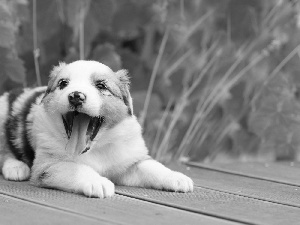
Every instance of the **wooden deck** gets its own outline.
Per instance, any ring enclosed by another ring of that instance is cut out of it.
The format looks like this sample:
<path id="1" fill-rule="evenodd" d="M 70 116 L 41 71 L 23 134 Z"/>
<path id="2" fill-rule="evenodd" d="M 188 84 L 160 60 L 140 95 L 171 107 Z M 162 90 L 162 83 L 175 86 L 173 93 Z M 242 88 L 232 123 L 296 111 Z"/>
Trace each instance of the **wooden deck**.
<path id="1" fill-rule="evenodd" d="M 277 164 L 273 163 L 240 163 L 209 166 L 201 164 L 191 163 L 186 166 L 170 165 L 174 169 L 179 170 L 192 177 L 195 183 L 195 192 L 185 194 L 130 187 L 116 187 L 116 194 L 113 198 L 101 199 L 91 198 L 55 190 L 37 188 L 32 186 L 27 182 L 13 182 L 5 181 L 0 175 L 0 225 L 67 224 L 83 224 L 87 225 L 94 224 L 168 224 L 172 225 L 177 224 L 206 224 L 210 225 L 219 224 L 256 224 L 285 225 L 300 224 L 300 164 L 288 163 Z"/>

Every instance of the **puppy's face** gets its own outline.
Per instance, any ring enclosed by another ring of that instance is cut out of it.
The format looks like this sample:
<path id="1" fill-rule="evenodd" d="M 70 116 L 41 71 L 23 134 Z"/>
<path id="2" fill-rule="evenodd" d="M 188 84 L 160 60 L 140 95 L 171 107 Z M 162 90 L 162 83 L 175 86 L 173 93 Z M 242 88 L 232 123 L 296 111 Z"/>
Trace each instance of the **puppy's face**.
<path id="1" fill-rule="evenodd" d="M 85 134 L 87 142 L 93 140 L 100 128 L 106 127 L 110 128 L 128 116 L 132 116 L 133 110 L 131 97 L 129 93 L 129 82 L 126 71 L 122 70 L 115 73 L 108 67 L 98 62 L 92 61 L 78 61 L 68 64 L 61 63 L 59 66 L 55 67 L 51 73 L 50 78 L 45 96 L 42 101 L 47 112 L 61 115 L 61 121 L 64 125 L 69 140 L 75 129 L 78 131 L 80 136 Z"/>

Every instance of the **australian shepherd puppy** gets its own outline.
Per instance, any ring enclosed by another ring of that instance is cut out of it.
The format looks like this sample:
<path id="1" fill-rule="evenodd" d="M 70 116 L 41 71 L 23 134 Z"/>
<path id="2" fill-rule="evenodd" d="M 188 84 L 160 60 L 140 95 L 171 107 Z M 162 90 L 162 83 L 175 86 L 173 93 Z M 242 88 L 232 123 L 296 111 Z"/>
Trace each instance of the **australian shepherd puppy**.
<path id="1" fill-rule="evenodd" d="M 182 192 L 189 192 L 193 190 L 193 183 L 190 178 L 178 172 L 174 172 L 150 157 L 141 132 L 141 128 L 133 113 L 132 100 L 129 91 L 129 81 L 126 69 L 114 72 L 108 67 L 96 61 L 76 61 L 69 64 L 61 63 L 51 71 L 48 87 L 16 90 L 3 94 L 0 100 L 0 164 L 4 178 L 8 180 L 21 181 L 29 179 L 34 185 L 83 194 L 89 197 L 97 197 L 101 198 L 113 196 L 115 190 L 115 184 L 168 190 Z"/>

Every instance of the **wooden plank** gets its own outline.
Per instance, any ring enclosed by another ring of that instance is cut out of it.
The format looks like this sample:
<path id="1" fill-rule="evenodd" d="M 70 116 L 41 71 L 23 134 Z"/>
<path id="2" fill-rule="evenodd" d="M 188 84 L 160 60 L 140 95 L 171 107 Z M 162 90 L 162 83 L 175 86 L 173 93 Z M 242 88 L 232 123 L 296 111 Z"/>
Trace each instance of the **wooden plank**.
<path id="1" fill-rule="evenodd" d="M 54 209 L 77 214 L 83 216 L 87 216 L 94 219 L 104 220 L 112 223 L 125 224 L 200 224 L 226 224 L 231 225 L 236 223 L 211 217 L 204 215 L 188 212 L 181 210 L 138 200 L 133 198 L 116 195 L 114 197 L 105 199 L 89 198 L 80 195 L 54 190 L 38 188 L 30 185 L 28 182 L 15 182 L 5 181 L 1 176 L 0 181 L 0 193 L 27 201 L 43 206 L 54 208 Z M 2 214 L 0 210 L 0 219 Z"/>
<path id="2" fill-rule="evenodd" d="M 300 224 L 299 216 L 300 214 L 300 209 L 296 207 L 292 207 L 247 197 L 204 188 L 196 187 L 193 193 L 184 194 L 171 192 L 163 192 L 155 190 L 138 188 L 118 187 L 117 192 L 124 195 L 156 203 L 174 207 L 181 209 L 204 214 L 219 218 L 246 223 L 247 224 L 259 224 L 264 225 L 268 224 L 272 225 L 293 224 Z"/>
<path id="3" fill-rule="evenodd" d="M 213 164 L 209 165 L 200 163 L 189 162 L 188 165 L 203 168 L 235 174 L 244 176 L 251 177 L 263 180 L 267 180 L 279 183 L 287 184 L 291 185 L 300 186 L 300 169 L 297 167 L 284 164 L 275 163 L 269 162 L 268 163 L 252 162 L 247 163 L 239 162 L 227 164 Z"/>
<path id="4" fill-rule="evenodd" d="M 244 196 L 263 200 L 272 202 L 296 207 L 300 207 L 300 188 L 296 186 L 278 183 L 270 181 L 247 177 L 239 175 L 226 173 L 203 168 L 200 168 L 181 165 L 172 164 L 168 166 L 174 170 L 180 171 L 189 176 L 194 180 L 195 186 L 207 188 Z"/>
<path id="5" fill-rule="evenodd" d="M 65 212 L 51 208 L 41 207 L 39 205 L 28 202 L 10 197 L 6 196 L 0 194 L 0 224 L 3 225 L 21 224 L 24 225 L 36 225 L 34 224 L 40 225 L 47 224 L 51 225 L 72 224 L 77 224 L 94 225 L 99 224 L 100 221 L 90 218 L 70 213 Z M 107 222 L 101 221 L 101 224 L 108 224 Z"/>

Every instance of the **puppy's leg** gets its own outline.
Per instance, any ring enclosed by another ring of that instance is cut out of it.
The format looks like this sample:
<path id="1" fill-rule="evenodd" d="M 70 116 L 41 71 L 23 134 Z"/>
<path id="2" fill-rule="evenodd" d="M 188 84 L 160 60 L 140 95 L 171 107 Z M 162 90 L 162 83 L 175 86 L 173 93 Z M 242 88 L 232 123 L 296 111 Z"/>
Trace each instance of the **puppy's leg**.
<path id="1" fill-rule="evenodd" d="M 113 195 L 115 191 L 114 185 L 111 181 L 106 178 L 101 176 L 94 170 L 90 167 L 85 165 L 76 163 L 71 161 L 63 161 L 48 163 L 47 164 L 40 162 L 37 160 L 34 164 L 32 171 L 32 175 L 31 180 L 35 185 L 63 190 L 65 191 L 79 193 L 83 194 L 89 197 L 96 197 L 100 198 L 109 197 Z M 43 159 L 44 162 L 47 162 L 47 159 Z"/>
<path id="2" fill-rule="evenodd" d="M 26 164 L 23 162 L 18 160 L 12 155 L 8 153 L 8 154 L 5 155 L 4 161 L 2 169 L 2 173 L 5 179 L 10 180 L 17 181 L 21 181 L 28 180 L 30 176 L 30 169 L 27 164 Z"/>
<path id="3" fill-rule="evenodd" d="M 145 187 L 159 189 L 182 192 L 188 192 L 193 191 L 193 181 L 188 177 L 181 173 L 173 171 L 169 169 L 160 163 L 152 159 L 147 159 L 136 163 L 129 168 L 126 173 L 121 176 L 117 183 L 121 185 Z"/>

